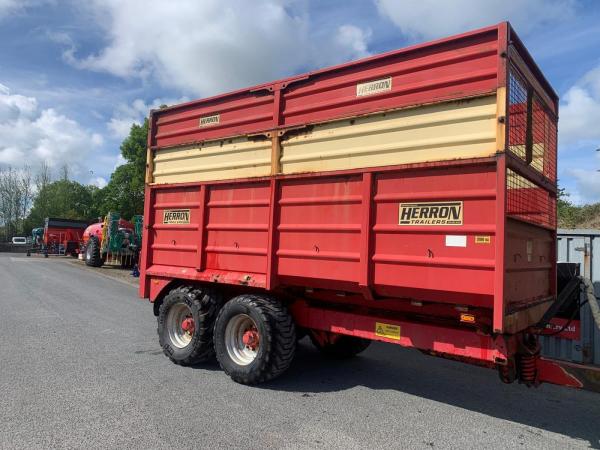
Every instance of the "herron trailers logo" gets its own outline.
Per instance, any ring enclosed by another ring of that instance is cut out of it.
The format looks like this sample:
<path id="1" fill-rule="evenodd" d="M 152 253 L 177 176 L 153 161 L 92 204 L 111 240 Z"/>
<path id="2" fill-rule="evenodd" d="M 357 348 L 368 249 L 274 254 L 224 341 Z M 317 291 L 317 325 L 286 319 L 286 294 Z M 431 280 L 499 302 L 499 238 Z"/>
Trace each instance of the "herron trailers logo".
<path id="1" fill-rule="evenodd" d="M 190 209 L 180 209 L 178 210 L 165 210 L 163 213 L 163 224 L 190 224 Z"/>
<path id="2" fill-rule="evenodd" d="M 450 202 L 435 202 L 413 203 L 400 203 L 399 208 L 399 225 L 463 225 L 463 201 L 452 201 Z"/>
<path id="3" fill-rule="evenodd" d="M 387 78 L 364 83 L 360 83 L 356 85 L 356 97 L 367 96 L 372 95 L 384 92 L 391 91 L 392 87 L 392 77 Z"/>
<path id="4" fill-rule="evenodd" d="M 204 127 L 216 125 L 220 123 L 220 114 L 215 114 L 215 115 L 200 117 L 199 125 L 200 127 Z"/>

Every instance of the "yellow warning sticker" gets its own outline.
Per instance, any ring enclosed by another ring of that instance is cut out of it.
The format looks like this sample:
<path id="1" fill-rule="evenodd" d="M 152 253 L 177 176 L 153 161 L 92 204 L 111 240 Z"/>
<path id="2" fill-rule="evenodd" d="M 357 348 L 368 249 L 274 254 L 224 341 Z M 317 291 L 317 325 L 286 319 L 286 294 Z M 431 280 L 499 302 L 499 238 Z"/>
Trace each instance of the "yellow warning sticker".
<path id="1" fill-rule="evenodd" d="M 375 332 L 376 336 L 392 339 L 399 340 L 401 336 L 401 326 L 391 324 L 376 322 L 375 325 Z"/>
<path id="2" fill-rule="evenodd" d="M 475 243 L 478 244 L 490 244 L 491 242 L 491 237 L 489 236 L 475 236 Z"/>

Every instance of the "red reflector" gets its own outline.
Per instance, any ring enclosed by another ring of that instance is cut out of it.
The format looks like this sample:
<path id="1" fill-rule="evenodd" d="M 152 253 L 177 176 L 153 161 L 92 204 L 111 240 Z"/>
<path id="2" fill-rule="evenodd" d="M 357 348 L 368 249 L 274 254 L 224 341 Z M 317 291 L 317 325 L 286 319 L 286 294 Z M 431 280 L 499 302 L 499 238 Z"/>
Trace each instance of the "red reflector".
<path id="1" fill-rule="evenodd" d="M 471 323 L 475 323 L 475 316 L 471 314 L 466 314 L 464 313 L 460 315 L 460 321 L 462 322 Z"/>

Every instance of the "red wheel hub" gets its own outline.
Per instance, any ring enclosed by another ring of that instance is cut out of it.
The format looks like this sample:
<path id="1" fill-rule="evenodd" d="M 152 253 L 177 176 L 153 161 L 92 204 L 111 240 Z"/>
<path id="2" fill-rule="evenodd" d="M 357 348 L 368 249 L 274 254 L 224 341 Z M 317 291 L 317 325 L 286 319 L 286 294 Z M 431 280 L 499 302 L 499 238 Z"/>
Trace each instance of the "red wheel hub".
<path id="1" fill-rule="evenodd" d="M 183 320 L 181 327 L 182 329 L 190 334 L 193 334 L 195 329 L 195 324 L 194 319 L 190 317 Z"/>
<path id="2" fill-rule="evenodd" d="M 255 351 L 257 349 L 259 342 L 259 335 L 257 330 L 253 328 L 252 329 L 246 330 L 243 335 L 242 340 L 244 345 L 249 348 Z"/>

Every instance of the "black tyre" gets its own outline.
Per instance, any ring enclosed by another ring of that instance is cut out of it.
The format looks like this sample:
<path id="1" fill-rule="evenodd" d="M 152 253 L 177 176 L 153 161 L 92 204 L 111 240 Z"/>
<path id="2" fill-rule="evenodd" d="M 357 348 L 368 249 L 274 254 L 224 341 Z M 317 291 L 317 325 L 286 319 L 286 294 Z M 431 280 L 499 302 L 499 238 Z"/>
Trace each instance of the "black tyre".
<path id="1" fill-rule="evenodd" d="M 219 309 L 223 302 L 219 292 L 213 289 L 190 286 L 181 286 L 170 291 L 164 299 L 159 311 L 158 322 L 158 328 L 159 342 L 166 356 L 170 358 L 174 363 L 182 365 L 191 365 L 206 361 L 214 357 L 213 332 L 216 317 Z"/>
<path id="2" fill-rule="evenodd" d="M 353 357 L 364 351 L 369 347 L 371 340 L 345 335 L 336 335 L 330 334 L 328 339 L 318 340 L 312 332 L 309 334 L 311 341 L 316 348 L 327 357 L 338 359 L 345 359 Z"/>
<path id="3" fill-rule="evenodd" d="M 291 365 L 296 349 L 296 335 L 294 322 L 284 305 L 272 298 L 256 295 L 241 295 L 230 300 L 220 311 L 215 324 L 215 348 L 217 359 L 221 367 L 234 381 L 244 384 L 255 384 L 273 379 L 280 375 Z"/>
<path id="4" fill-rule="evenodd" d="M 100 250 L 100 245 L 99 241 L 96 236 L 91 236 L 88 241 L 86 246 L 85 253 L 85 265 L 92 267 L 101 267 L 104 262 Z"/>

